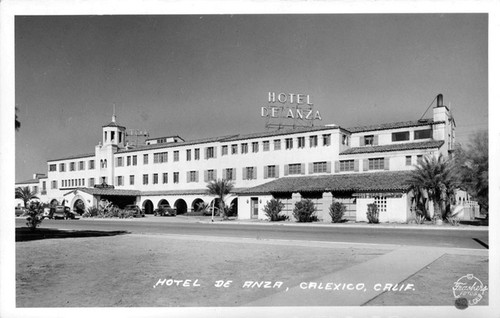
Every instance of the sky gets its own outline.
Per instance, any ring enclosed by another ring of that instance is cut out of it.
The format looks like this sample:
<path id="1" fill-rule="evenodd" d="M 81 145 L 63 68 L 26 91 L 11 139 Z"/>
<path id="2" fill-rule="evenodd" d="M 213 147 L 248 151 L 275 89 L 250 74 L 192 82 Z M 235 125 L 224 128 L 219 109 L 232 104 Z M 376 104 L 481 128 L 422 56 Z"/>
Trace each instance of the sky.
<path id="1" fill-rule="evenodd" d="M 266 120 L 260 116 L 262 106 L 267 106 L 268 92 L 308 94 L 323 118 L 314 125 L 336 124 L 346 128 L 350 127 L 420 119 L 438 93 L 444 95 L 444 104 L 450 107 L 457 125 L 457 141 L 465 145 L 475 132 L 488 129 L 488 14 L 274 14 L 121 16 L 115 15 L 85 16 L 16 16 L 15 21 L 15 102 L 21 127 L 15 134 L 15 182 L 31 179 L 34 172 L 47 173 L 47 160 L 73 155 L 92 153 L 101 139 L 102 126 L 110 122 L 115 104 L 117 121 L 128 129 L 148 130 L 150 137 L 178 135 L 187 140 L 233 134 L 265 131 Z M 430 110 L 424 118 L 433 116 Z"/>

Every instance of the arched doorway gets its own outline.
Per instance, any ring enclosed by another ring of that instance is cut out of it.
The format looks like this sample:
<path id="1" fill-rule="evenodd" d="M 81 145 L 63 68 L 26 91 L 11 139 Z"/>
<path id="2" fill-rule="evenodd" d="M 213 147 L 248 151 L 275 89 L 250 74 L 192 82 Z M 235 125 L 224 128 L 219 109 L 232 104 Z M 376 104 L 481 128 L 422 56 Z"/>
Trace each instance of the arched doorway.
<path id="1" fill-rule="evenodd" d="M 59 203 L 57 199 L 54 199 L 50 201 L 50 205 L 53 206 L 57 206 Z"/>
<path id="2" fill-rule="evenodd" d="M 144 211 L 145 214 L 153 214 L 154 207 L 153 203 L 149 200 L 145 200 L 142 205 L 142 207 Z"/>
<path id="3" fill-rule="evenodd" d="M 86 210 L 84 201 L 82 199 L 78 199 L 74 202 L 73 207 L 73 211 L 74 211 L 80 215 L 82 215 L 85 211 Z"/>
<path id="4" fill-rule="evenodd" d="M 234 198 L 231 202 L 229 207 L 229 211 L 228 216 L 237 216 L 238 214 L 238 198 Z"/>
<path id="5" fill-rule="evenodd" d="M 171 207 L 169 203 L 166 199 L 163 199 L 159 201 L 158 206 L 158 207 L 162 206 L 166 206 Z"/>
<path id="6" fill-rule="evenodd" d="M 210 202 L 209 207 L 211 212 L 212 206 L 214 209 L 214 214 L 216 215 L 220 215 L 219 211 L 220 209 L 220 200 L 219 198 L 215 198 Z"/>
<path id="7" fill-rule="evenodd" d="M 176 208 L 177 212 L 177 214 L 185 214 L 187 211 L 187 204 L 183 199 L 179 199 L 175 202 L 174 207 Z"/>
<path id="8" fill-rule="evenodd" d="M 198 212 L 202 210 L 203 210 L 203 205 L 206 203 L 200 198 L 198 198 L 194 200 L 191 207 L 193 212 Z"/>

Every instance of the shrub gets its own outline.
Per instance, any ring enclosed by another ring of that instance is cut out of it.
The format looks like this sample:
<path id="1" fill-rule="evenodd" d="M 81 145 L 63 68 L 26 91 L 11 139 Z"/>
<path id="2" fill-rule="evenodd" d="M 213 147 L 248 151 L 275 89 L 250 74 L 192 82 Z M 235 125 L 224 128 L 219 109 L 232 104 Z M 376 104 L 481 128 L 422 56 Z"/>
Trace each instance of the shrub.
<path id="1" fill-rule="evenodd" d="M 98 215 L 99 213 L 99 209 L 96 207 L 89 207 L 85 213 L 81 216 L 84 217 L 94 217 Z"/>
<path id="2" fill-rule="evenodd" d="M 372 203 L 367 205 L 368 209 L 367 214 L 368 222 L 371 223 L 379 223 L 379 214 L 377 205 L 374 203 Z"/>
<path id="3" fill-rule="evenodd" d="M 25 224 L 33 231 L 41 224 L 44 217 L 43 216 L 43 212 L 44 210 L 42 205 L 37 202 L 31 202 L 29 206 L 29 208 L 27 212 L 28 216 L 26 219 L 27 223 Z"/>
<path id="4" fill-rule="evenodd" d="M 456 217 L 448 217 L 447 219 L 448 223 L 449 223 L 453 226 L 459 226 L 460 224 L 460 219 Z"/>
<path id="5" fill-rule="evenodd" d="M 284 204 L 278 199 L 270 199 L 264 207 L 264 211 L 266 216 L 268 217 L 270 221 L 279 221 L 283 218 L 279 215 L 283 208 L 284 208 Z"/>
<path id="6" fill-rule="evenodd" d="M 315 215 L 316 209 L 312 200 L 308 199 L 303 199 L 300 201 L 295 203 L 295 207 L 293 211 L 293 215 L 295 219 L 299 222 L 310 222 L 317 221 L 317 216 Z"/>
<path id="7" fill-rule="evenodd" d="M 333 202 L 330 206 L 329 211 L 330 209 L 330 215 L 332 219 L 332 223 L 338 223 L 342 222 L 342 219 L 344 215 L 346 208 L 347 207 L 343 204 L 339 202 Z"/>
<path id="8" fill-rule="evenodd" d="M 424 215 L 416 215 L 414 218 L 416 224 L 423 224 L 425 220 L 426 219 Z"/>

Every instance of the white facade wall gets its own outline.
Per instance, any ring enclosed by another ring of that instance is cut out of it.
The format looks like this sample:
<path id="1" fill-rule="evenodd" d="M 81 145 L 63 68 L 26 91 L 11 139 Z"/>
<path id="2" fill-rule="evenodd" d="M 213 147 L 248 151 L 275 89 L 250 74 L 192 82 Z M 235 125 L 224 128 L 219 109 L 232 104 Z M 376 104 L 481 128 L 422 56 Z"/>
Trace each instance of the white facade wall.
<path id="1" fill-rule="evenodd" d="M 386 222 L 403 223 L 407 222 L 408 218 L 409 209 L 408 200 L 407 194 L 403 194 L 401 198 L 395 197 L 387 197 L 386 200 L 387 203 L 385 212 L 379 212 L 379 222 L 384 223 Z M 358 198 L 356 202 L 356 211 L 357 209 L 356 218 L 356 222 L 368 222 L 367 213 L 368 209 L 367 205 L 375 202 L 374 198 Z"/>

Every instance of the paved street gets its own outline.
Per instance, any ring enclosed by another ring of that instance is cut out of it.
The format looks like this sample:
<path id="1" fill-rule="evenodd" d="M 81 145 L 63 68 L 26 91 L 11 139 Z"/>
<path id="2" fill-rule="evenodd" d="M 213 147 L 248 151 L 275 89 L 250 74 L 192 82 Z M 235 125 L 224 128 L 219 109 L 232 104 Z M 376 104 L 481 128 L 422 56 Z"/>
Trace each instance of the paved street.
<path id="1" fill-rule="evenodd" d="M 426 229 L 422 227 L 412 228 L 404 227 L 404 225 L 392 227 L 385 225 L 370 225 L 356 226 L 345 224 L 333 225 L 323 224 L 315 225 L 311 224 L 301 225 L 294 223 L 287 224 L 281 223 L 248 223 L 232 221 L 210 223 L 209 220 L 194 222 L 182 216 L 175 218 L 148 217 L 141 219 L 117 220 L 88 220 L 84 219 L 76 220 L 44 220 L 40 228 L 50 228 L 78 230 L 126 231 L 136 234 L 173 234 L 268 239 L 319 241 L 376 244 L 390 244 L 414 246 L 451 247 L 457 248 L 486 249 L 481 243 L 488 244 L 488 230 L 475 227 L 439 228 Z M 16 227 L 24 226 L 25 221 L 19 217 L 16 221 Z"/>

